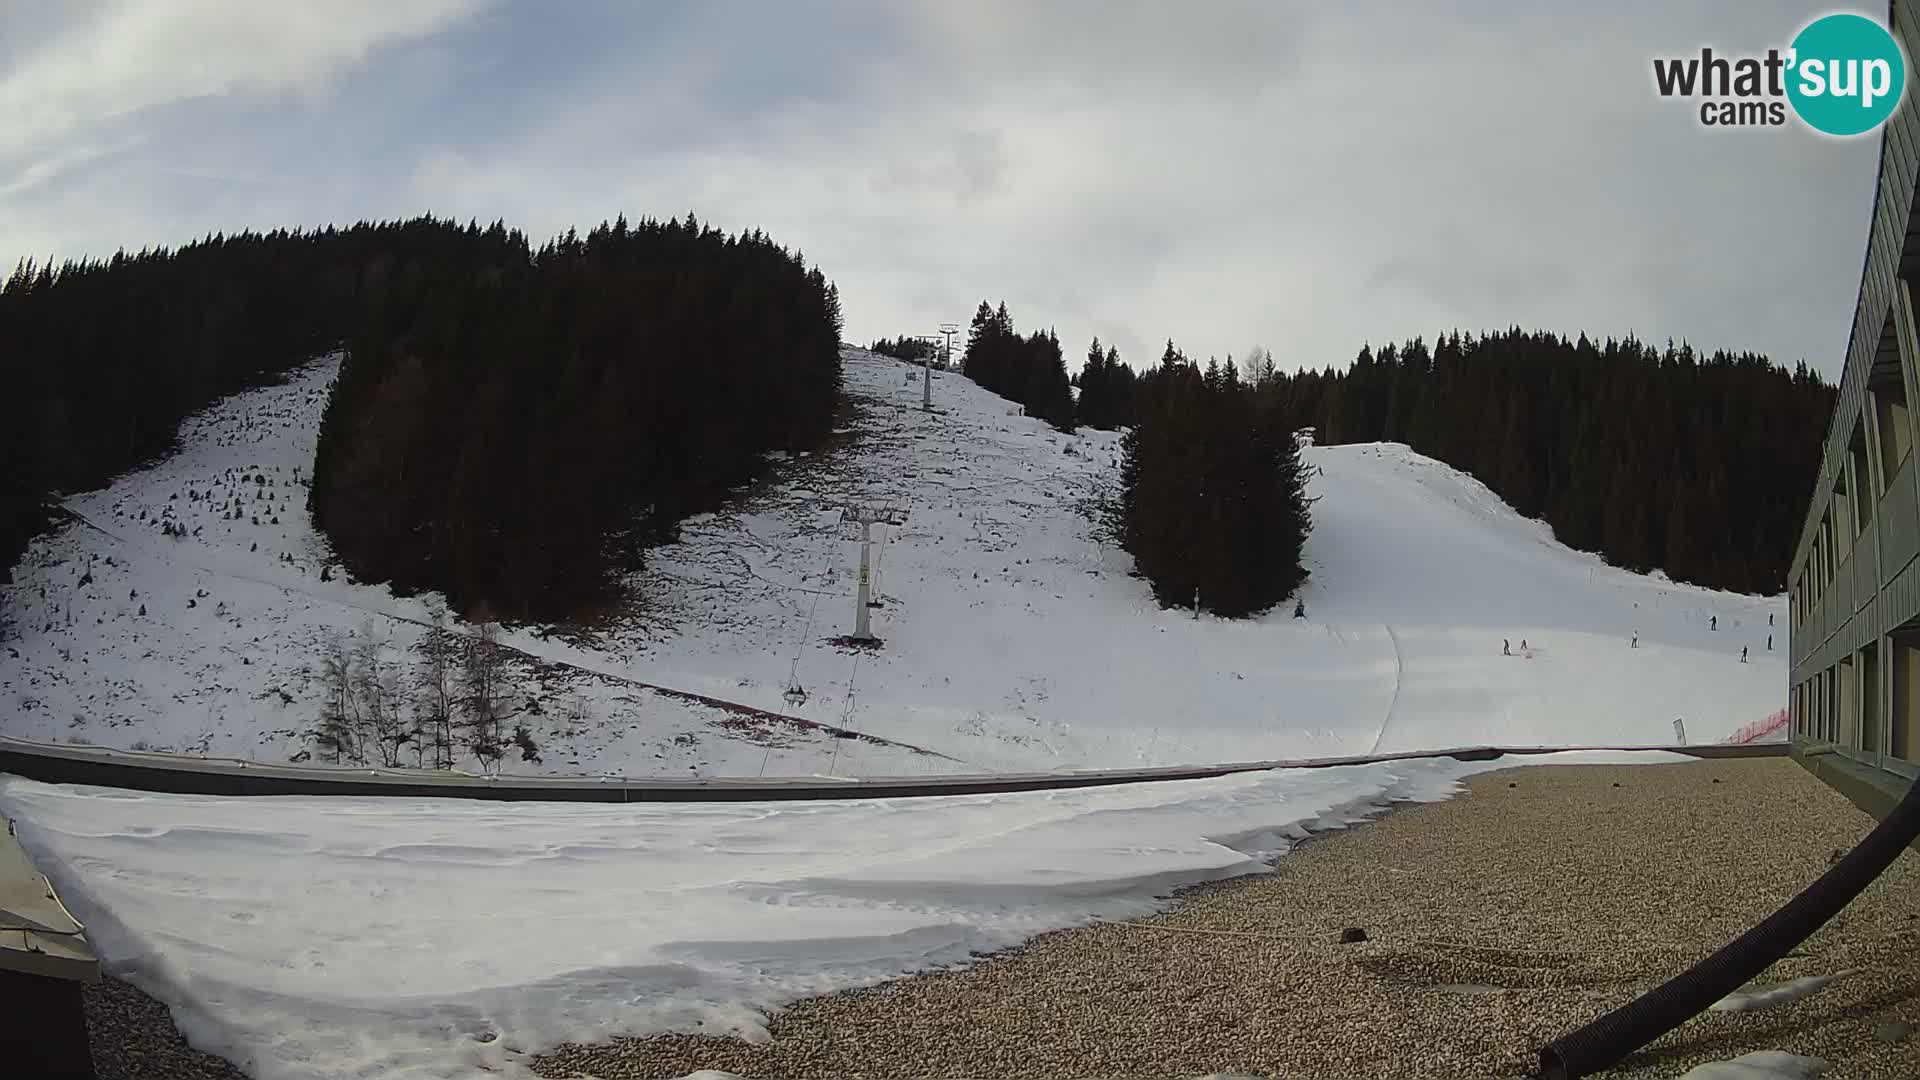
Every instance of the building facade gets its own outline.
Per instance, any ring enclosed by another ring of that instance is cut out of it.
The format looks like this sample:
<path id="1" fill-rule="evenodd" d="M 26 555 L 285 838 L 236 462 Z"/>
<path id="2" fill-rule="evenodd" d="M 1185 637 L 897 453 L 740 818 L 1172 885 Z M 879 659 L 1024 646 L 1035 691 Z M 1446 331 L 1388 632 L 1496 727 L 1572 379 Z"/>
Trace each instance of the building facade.
<path id="1" fill-rule="evenodd" d="M 1825 756 L 1843 759 L 1844 770 L 1901 786 L 1920 776 L 1920 557 L 1920 469 L 1913 458 L 1920 431 L 1912 403 L 1920 401 L 1920 358 L 1915 289 L 1920 287 L 1920 217 L 1914 213 L 1920 182 L 1920 110 L 1908 99 L 1882 129 L 1878 182 L 1856 315 L 1814 492 L 1790 570 L 1790 704 L 1792 741 L 1803 761 Z M 1920 3 L 1900 0 L 1891 6 L 1891 27 L 1910 57 L 1920 56 Z"/>

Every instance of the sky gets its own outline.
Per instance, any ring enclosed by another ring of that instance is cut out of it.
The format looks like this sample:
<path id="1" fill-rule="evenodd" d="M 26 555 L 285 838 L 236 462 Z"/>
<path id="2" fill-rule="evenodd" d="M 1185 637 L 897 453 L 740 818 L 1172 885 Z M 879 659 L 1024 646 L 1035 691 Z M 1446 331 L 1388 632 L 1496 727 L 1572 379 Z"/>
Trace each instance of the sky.
<path id="1" fill-rule="evenodd" d="M 854 342 L 966 322 L 982 298 L 1005 302 L 1021 330 L 1052 326 L 1075 358 L 1095 334 L 1137 366 L 1152 363 L 1170 337 L 1190 355 L 1228 357 L 1264 344 L 1285 368 L 1345 365 L 1364 343 L 1513 325 L 1762 352 L 1837 376 L 1847 343 L 1869 222 L 1879 137 L 1834 141 L 1798 125 L 1713 131 L 1700 125 L 1696 106 L 1654 93 L 1652 58 L 1782 48 L 1812 16 L 1846 8 L 1781 0 L 1371 2 L 1014 0 L 577 0 L 552 4 L 499 0 L 0 0 L 0 260 L 101 255 L 223 232 L 433 214 L 520 226 L 538 240 L 614 217 L 696 216 L 729 231 L 761 227 L 837 281 Z"/>

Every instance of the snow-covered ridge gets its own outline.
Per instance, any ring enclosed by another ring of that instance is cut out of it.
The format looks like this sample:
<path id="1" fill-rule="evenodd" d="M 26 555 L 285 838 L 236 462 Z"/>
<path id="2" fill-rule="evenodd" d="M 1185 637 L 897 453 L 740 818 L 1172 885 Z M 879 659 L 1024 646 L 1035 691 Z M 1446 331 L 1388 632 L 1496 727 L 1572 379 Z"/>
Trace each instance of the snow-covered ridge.
<path id="1" fill-rule="evenodd" d="M 832 450 L 775 463 L 774 477 L 723 511 L 687 522 L 681 542 L 651 553 L 634 611 L 585 637 L 514 631 L 520 716 L 539 744 L 540 763 L 509 757 L 510 770 L 657 775 L 974 772 L 1299 758 L 1454 745 L 1657 744 L 1671 742 L 1676 717 L 1694 742 L 1716 739 L 1777 710 L 1785 693 L 1784 602 L 1716 593 L 1622 572 L 1556 544 L 1543 524 L 1519 518 L 1479 482 L 1397 445 L 1313 447 L 1315 514 L 1304 620 L 1285 607 L 1262 619 L 1233 623 L 1155 607 L 1124 552 L 1101 540 L 1085 509 L 1112 485 L 1120 449 L 1111 432 L 1064 436 L 954 373 L 934 373 L 935 414 L 920 412 L 919 368 L 850 348 L 844 368 L 856 419 Z M 0 657 L 0 734 L 285 761 L 310 751 L 323 639 L 336 630 L 375 634 L 401 660 L 436 604 L 321 574 L 329 553 L 304 516 L 305 478 L 333 360 L 320 360 L 280 385 L 241 394 L 185 422 L 178 455 L 65 504 L 80 520 L 32 546 L 12 586 L 21 634 Z M 904 525 L 875 530 L 877 654 L 850 653 L 830 641 L 851 629 L 857 546 L 833 526 L 842 506 L 888 502 L 905 511 Z M 901 745 L 855 742 L 748 717 L 650 688 L 677 690 L 871 734 Z"/>

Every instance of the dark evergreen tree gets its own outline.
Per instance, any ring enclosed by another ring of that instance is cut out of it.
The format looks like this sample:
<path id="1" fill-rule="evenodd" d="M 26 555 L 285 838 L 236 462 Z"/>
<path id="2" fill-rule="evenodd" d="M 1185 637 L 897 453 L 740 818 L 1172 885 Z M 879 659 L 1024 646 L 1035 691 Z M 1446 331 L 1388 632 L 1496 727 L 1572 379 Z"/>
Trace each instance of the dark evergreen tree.
<path id="1" fill-rule="evenodd" d="M 1106 418 L 1113 427 L 1131 426 L 1135 421 L 1135 409 L 1137 378 L 1135 371 L 1121 361 L 1117 348 L 1109 346 L 1104 367 L 1108 381 L 1109 411 Z"/>
<path id="2" fill-rule="evenodd" d="M 1081 425 L 1092 427 L 1110 429 L 1111 425 L 1105 422 L 1109 415 L 1109 383 L 1106 367 L 1106 356 L 1096 335 L 1092 341 L 1080 372 L 1074 377 L 1074 384 L 1079 390 L 1075 405 L 1076 418 Z"/>
<path id="3" fill-rule="evenodd" d="M 1026 414 L 1044 419 L 1063 431 L 1073 431 L 1076 407 L 1070 382 L 1057 336 L 1051 331 L 1019 336 L 1003 301 L 996 311 L 983 300 L 972 319 L 961 371 L 983 388 L 1023 406 Z"/>
<path id="4" fill-rule="evenodd" d="M 903 335 L 896 339 L 878 338 L 868 347 L 869 351 L 916 363 L 933 359 L 937 363 L 940 347 L 933 343 L 920 338 Z"/>
<path id="5" fill-rule="evenodd" d="M 1080 425 L 1106 430 L 1132 425 L 1135 374 L 1131 368 L 1123 364 L 1116 349 L 1110 346 L 1103 351 L 1097 336 L 1092 342 L 1077 381 L 1081 391 L 1076 407 L 1076 418 Z"/>
<path id="6" fill-rule="evenodd" d="M 1198 606 L 1223 616 L 1240 617 L 1263 611 L 1294 593 L 1306 578 L 1302 550 L 1311 525 L 1305 473 L 1291 430 L 1276 416 L 1263 416 L 1252 391 L 1232 364 L 1210 364 L 1204 373 L 1170 344 L 1160 366 L 1139 380 L 1136 421 L 1123 438 L 1122 486 L 1119 512 L 1122 541 L 1163 606 Z"/>
<path id="7" fill-rule="evenodd" d="M 1027 372 L 1024 401 L 1030 414 L 1046 420 L 1060 430 L 1070 433 L 1074 430 L 1075 404 L 1062 351 L 1057 336 L 1050 330 L 1044 334 L 1036 332 L 1025 340 L 1022 360 Z"/>

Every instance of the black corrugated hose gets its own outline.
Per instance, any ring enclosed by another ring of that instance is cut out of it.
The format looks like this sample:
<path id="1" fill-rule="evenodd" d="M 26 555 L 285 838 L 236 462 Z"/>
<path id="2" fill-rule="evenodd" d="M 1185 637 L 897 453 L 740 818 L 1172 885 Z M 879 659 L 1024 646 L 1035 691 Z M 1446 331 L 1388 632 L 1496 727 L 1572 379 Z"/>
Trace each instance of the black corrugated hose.
<path id="1" fill-rule="evenodd" d="M 1848 854 L 1774 914 L 1702 962 L 1628 1004 L 1549 1044 L 1540 1051 L 1540 1076 L 1547 1080 L 1574 1080 L 1605 1069 L 1694 1016 L 1753 979 L 1812 934 L 1878 877 L 1920 833 L 1920 781 L 1916 781 L 1903 800 Z"/>

